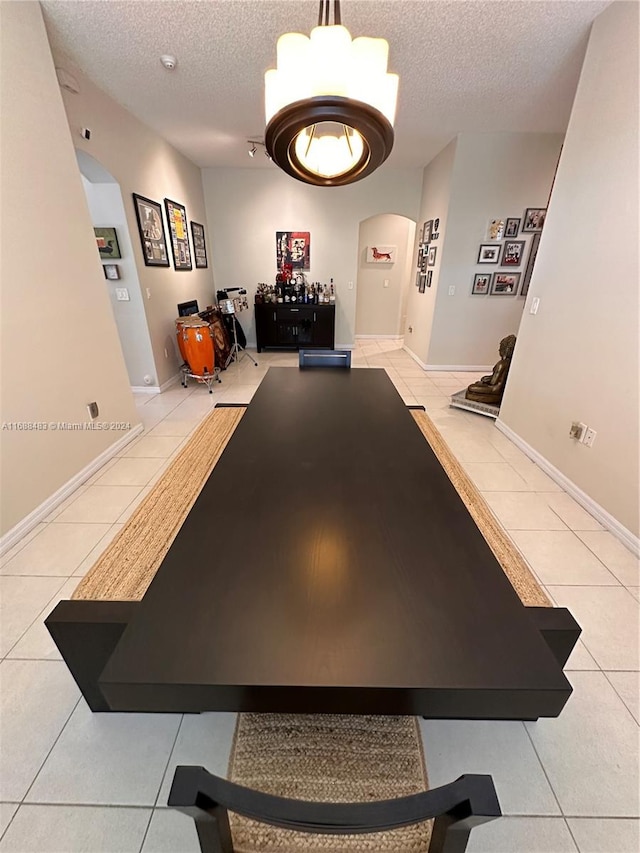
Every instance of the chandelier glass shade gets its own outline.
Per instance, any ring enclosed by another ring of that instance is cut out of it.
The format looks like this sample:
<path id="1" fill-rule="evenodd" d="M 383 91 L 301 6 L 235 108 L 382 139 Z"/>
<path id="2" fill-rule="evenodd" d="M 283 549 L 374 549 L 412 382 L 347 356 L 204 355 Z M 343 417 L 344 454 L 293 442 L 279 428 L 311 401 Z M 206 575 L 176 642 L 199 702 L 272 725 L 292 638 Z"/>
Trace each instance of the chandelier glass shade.
<path id="1" fill-rule="evenodd" d="M 292 176 L 307 183 L 326 186 L 339 186 L 359 180 L 374 171 L 388 156 L 393 145 L 393 131 L 399 80 L 398 75 L 387 72 L 389 46 L 385 39 L 361 37 L 353 39 L 345 27 L 338 23 L 314 27 L 309 36 L 298 33 L 286 33 L 277 41 L 277 67 L 265 73 L 266 146 L 275 163 Z"/>

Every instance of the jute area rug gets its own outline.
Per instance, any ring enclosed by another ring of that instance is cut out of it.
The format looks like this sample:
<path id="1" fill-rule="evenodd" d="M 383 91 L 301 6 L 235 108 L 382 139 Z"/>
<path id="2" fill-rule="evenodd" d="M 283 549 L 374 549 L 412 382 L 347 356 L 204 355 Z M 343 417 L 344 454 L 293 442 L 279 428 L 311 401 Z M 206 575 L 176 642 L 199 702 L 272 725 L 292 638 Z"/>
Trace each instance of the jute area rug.
<path id="1" fill-rule="evenodd" d="M 229 765 L 229 779 L 248 787 L 295 799 L 340 802 L 362 802 L 401 797 L 428 789 L 428 783 L 417 719 L 407 717 L 241 714 L 238 719 Z M 116 600 L 141 600 L 183 522 L 246 409 L 242 408 L 215 409 L 205 420 L 75 591 L 73 599 Z M 391 832 L 352 836 L 321 836 L 281 830 L 231 815 L 234 844 L 237 853 L 314 853 L 324 851 L 403 853 L 428 850 L 431 822 Z M 494 518 L 491 511 L 426 414 L 415 410 L 412 416 L 450 478 L 524 605 L 552 606 L 523 559 Z"/>

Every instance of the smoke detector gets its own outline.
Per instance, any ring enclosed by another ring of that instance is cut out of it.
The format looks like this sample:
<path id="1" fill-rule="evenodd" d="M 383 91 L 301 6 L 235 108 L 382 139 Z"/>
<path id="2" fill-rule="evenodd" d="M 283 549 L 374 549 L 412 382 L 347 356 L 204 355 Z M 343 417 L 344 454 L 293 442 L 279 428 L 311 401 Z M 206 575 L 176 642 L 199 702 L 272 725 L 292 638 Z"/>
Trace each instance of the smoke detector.
<path id="1" fill-rule="evenodd" d="M 163 55 L 160 57 L 160 61 L 164 68 L 170 71 L 174 71 L 177 65 L 177 60 L 175 56 L 169 55 Z"/>

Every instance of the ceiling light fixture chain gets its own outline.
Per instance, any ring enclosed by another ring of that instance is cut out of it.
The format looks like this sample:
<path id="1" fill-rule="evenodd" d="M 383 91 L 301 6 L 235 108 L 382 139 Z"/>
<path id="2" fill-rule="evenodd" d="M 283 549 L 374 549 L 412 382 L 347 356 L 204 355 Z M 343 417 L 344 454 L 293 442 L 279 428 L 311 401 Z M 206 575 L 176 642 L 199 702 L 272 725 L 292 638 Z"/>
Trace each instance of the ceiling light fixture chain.
<path id="1" fill-rule="evenodd" d="M 334 24 L 330 24 L 331 0 L 320 0 L 318 23 L 309 36 L 298 33 L 286 33 L 278 39 L 276 68 L 267 71 L 265 76 L 266 148 L 276 165 L 295 178 L 306 183 L 323 186 L 341 186 L 364 178 L 381 165 L 391 153 L 399 77 L 387 71 L 389 45 L 384 39 L 363 37 L 352 39 L 349 31 L 341 24 L 340 0 L 333 1 Z"/>

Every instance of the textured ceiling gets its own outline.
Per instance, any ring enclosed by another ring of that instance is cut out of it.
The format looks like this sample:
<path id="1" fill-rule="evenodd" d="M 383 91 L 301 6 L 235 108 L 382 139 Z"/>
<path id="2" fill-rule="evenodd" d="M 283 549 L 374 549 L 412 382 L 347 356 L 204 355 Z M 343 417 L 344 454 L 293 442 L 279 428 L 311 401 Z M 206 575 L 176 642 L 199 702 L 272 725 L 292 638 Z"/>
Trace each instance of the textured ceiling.
<path id="1" fill-rule="evenodd" d="M 263 73 L 275 64 L 276 38 L 285 31 L 309 32 L 317 20 L 317 0 L 113 0 L 43 0 L 42 5 L 53 49 L 70 57 L 96 84 L 200 166 L 272 167 L 264 157 L 247 158 L 245 139 L 262 137 L 264 128 Z M 389 164 L 417 168 L 427 163 L 458 131 L 563 132 L 566 128 L 592 20 L 609 4 L 609 0 L 572 0 L 440 2 L 436 0 L 342 0 L 342 18 L 352 35 L 383 36 L 391 43 L 389 69 L 401 75 L 395 146 Z M 160 54 L 175 54 L 179 63 L 176 72 L 168 73 L 159 62 Z"/>

